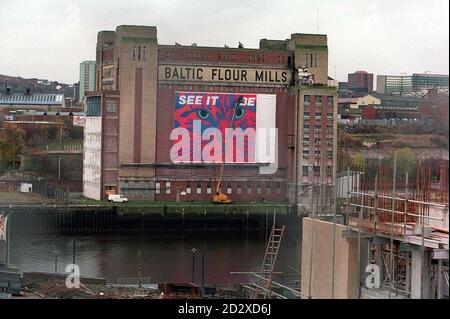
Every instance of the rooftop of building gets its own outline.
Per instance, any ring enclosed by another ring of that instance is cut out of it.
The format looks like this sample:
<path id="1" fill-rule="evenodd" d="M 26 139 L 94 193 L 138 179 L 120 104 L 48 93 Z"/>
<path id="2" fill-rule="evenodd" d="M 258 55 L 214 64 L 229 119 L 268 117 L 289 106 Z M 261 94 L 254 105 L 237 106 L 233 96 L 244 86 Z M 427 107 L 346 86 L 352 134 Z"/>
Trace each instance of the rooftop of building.
<path id="1" fill-rule="evenodd" d="M 375 92 L 370 92 L 372 93 L 365 95 L 368 96 L 372 96 L 378 98 L 382 101 L 397 101 L 402 102 L 400 101 L 409 102 L 418 102 L 422 99 L 418 97 L 411 97 L 395 95 L 384 94 Z"/>
<path id="2" fill-rule="evenodd" d="M 374 108 L 375 110 L 386 111 L 403 111 L 418 112 L 418 106 L 400 106 L 382 105 L 368 105 Z"/>
<path id="3" fill-rule="evenodd" d="M 338 108 L 338 114 L 356 115 L 361 115 L 361 109 L 357 108 L 348 108 L 340 106 Z"/>
<path id="4" fill-rule="evenodd" d="M 6 93 L 0 93 L 0 104 L 7 105 L 15 104 L 26 105 L 59 105 L 63 104 L 64 100 L 64 94 L 39 93 L 14 93 L 10 94 Z"/>
<path id="5" fill-rule="evenodd" d="M 351 73 L 348 74 L 371 74 L 373 73 L 369 73 L 366 71 L 361 70 Z"/>
<path id="6" fill-rule="evenodd" d="M 227 45 L 222 46 L 224 47 L 207 46 L 197 45 L 198 44 L 192 45 L 194 44 L 188 45 L 184 45 L 176 43 L 176 44 L 172 45 L 166 44 L 158 44 L 159 49 L 160 48 L 165 48 L 186 49 L 191 49 L 212 50 L 216 50 L 221 49 L 219 50 L 236 51 L 257 51 L 259 52 L 263 51 L 268 52 L 274 51 L 278 52 L 282 51 L 291 53 L 293 51 L 285 49 L 262 48 L 256 48 L 238 47 L 240 46 L 235 47 L 231 47 Z"/>

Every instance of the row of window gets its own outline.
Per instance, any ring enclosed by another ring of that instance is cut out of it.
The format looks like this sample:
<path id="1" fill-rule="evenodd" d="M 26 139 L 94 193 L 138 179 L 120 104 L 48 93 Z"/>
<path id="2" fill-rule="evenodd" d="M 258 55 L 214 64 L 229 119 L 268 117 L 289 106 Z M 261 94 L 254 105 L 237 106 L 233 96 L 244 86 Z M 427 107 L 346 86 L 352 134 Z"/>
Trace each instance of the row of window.
<path id="1" fill-rule="evenodd" d="M 326 141 L 327 145 L 332 146 L 333 144 L 333 139 L 331 138 L 326 138 Z M 305 136 L 303 139 L 303 142 L 309 143 L 310 142 L 310 138 L 309 136 Z M 321 142 L 321 138 L 320 137 L 316 137 L 314 140 L 315 143 L 319 143 Z"/>
<path id="2" fill-rule="evenodd" d="M 177 85 L 167 84 L 158 84 L 158 89 L 166 89 L 189 90 L 217 90 L 217 86 L 207 85 L 181 85 L 175 84 Z M 256 88 L 252 88 L 252 93 L 284 93 L 288 92 L 288 89 L 284 87 L 270 87 L 258 88 L 254 87 Z M 220 86 L 220 92 L 248 92 L 249 88 L 240 86 L 239 87 L 235 86 Z"/>
<path id="3" fill-rule="evenodd" d="M 307 68 L 310 67 L 318 67 L 318 64 L 317 53 L 305 53 L 305 65 Z"/>
<path id="4" fill-rule="evenodd" d="M 141 61 L 141 60 L 145 61 L 146 59 L 146 48 L 144 45 L 143 47 L 139 46 L 133 46 L 132 57 L 133 61 Z"/>
<path id="5" fill-rule="evenodd" d="M 229 183 L 223 183 L 220 191 L 222 191 L 222 187 L 225 187 L 225 191 L 227 194 L 231 194 L 235 191 L 237 194 L 241 194 L 245 191 L 246 194 L 250 194 L 254 191 L 253 182 L 235 183 L 227 182 Z M 214 188 L 215 191 L 216 185 L 210 182 L 206 183 L 206 190 L 204 189 L 204 183 L 199 182 L 195 183 L 187 182 L 185 191 L 187 195 L 194 193 L 199 195 L 206 191 L 206 195 L 207 194 L 212 194 Z M 272 194 L 273 190 L 277 194 L 281 194 L 281 182 L 276 182 L 274 186 L 272 183 L 264 183 L 256 182 L 256 194 Z M 172 186 L 171 182 L 155 182 L 155 194 L 171 194 L 172 190 L 171 186 Z M 275 186 L 274 190 L 271 188 Z"/>
<path id="6" fill-rule="evenodd" d="M 315 95 L 315 105 L 317 106 L 321 106 L 322 104 L 323 97 L 320 95 Z M 304 104 L 305 106 L 309 106 L 311 103 L 312 102 L 311 95 L 304 95 Z M 327 106 L 332 107 L 334 103 L 334 96 L 327 96 L 326 98 L 327 102 Z"/>
<path id="7" fill-rule="evenodd" d="M 313 165 L 315 166 L 302 166 L 302 176 L 309 176 L 312 171 L 315 175 L 320 175 L 321 167 L 319 166 Z M 332 175 L 332 166 L 327 166 L 325 167 L 326 171 L 326 175 Z"/>
<path id="8" fill-rule="evenodd" d="M 192 60 L 202 60 L 206 59 L 206 52 L 200 51 L 196 52 L 187 52 L 187 59 Z M 223 52 L 219 52 L 219 61 L 223 61 L 234 62 L 236 61 L 236 54 L 234 53 Z M 256 54 L 250 53 L 248 56 L 248 62 L 256 62 L 265 63 L 265 55 L 261 54 Z M 290 56 L 279 55 L 278 58 L 279 63 L 282 63 L 290 65 L 292 64 L 292 57 Z M 174 58 L 174 52 L 173 50 L 167 51 L 166 56 L 167 59 Z M 145 46 L 144 49 L 145 51 Z"/>
<path id="9" fill-rule="evenodd" d="M 310 154 L 309 149 L 303 149 L 303 158 L 305 159 L 309 159 Z M 333 155 L 333 152 L 331 151 L 326 151 L 326 158 L 328 159 L 332 159 Z M 321 151 L 317 149 L 315 149 L 314 152 L 314 156 L 316 157 L 320 157 Z"/>
<path id="10" fill-rule="evenodd" d="M 315 112 L 314 115 L 317 119 L 317 117 L 322 118 L 323 113 L 321 112 Z M 327 117 L 327 118 L 331 118 L 332 120 L 333 116 L 333 113 L 328 112 L 326 113 Z M 304 117 L 309 118 L 310 116 L 310 112 L 304 112 Z"/>
<path id="11" fill-rule="evenodd" d="M 326 127 L 332 134 L 333 125 L 332 123 L 327 123 Z M 304 124 L 303 129 L 306 131 L 310 129 L 310 125 L 308 121 L 307 123 Z M 320 124 L 315 124 L 314 127 L 315 130 L 320 130 L 322 127 L 322 125 Z"/>

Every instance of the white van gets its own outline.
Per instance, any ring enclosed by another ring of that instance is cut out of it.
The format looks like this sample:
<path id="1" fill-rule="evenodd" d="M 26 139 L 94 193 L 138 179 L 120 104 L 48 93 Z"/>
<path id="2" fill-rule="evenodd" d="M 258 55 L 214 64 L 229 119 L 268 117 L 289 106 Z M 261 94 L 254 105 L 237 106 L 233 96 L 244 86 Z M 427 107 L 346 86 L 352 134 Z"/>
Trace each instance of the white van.
<path id="1" fill-rule="evenodd" d="M 109 195 L 108 196 L 108 201 L 116 203 L 127 203 L 128 201 L 128 199 L 122 195 L 119 195 L 111 194 Z"/>

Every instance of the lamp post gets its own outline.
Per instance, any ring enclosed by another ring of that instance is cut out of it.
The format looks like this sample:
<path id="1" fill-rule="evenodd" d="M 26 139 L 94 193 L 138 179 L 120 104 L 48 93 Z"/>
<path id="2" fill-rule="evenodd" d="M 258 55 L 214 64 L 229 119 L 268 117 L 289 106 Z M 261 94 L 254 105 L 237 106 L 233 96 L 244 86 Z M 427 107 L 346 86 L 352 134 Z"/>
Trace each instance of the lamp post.
<path id="1" fill-rule="evenodd" d="M 58 251 L 56 248 L 54 251 L 55 258 L 54 263 L 54 272 L 57 273 L 58 271 L 57 272 L 58 257 Z"/>
<path id="2" fill-rule="evenodd" d="M 195 254 L 197 251 L 196 247 L 191 249 L 192 255 L 192 283 L 194 283 L 195 279 Z"/>

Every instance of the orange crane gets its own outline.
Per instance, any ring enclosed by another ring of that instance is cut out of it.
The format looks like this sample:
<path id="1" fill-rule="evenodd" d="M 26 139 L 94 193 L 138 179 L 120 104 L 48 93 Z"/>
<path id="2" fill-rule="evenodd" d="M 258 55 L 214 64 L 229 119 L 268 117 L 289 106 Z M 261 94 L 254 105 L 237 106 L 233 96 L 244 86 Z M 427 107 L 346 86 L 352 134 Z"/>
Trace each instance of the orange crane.
<path id="1" fill-rule="evenodd" d="M 223 174 L 225 160 L 223 157 L 220 173 L 215 192 L 211 201 L 214 203 L 221 204 L 228 204 L 232 202 L 232 200 L 225 194 L 220 191 Z M 233 129 L 235 116 L 237 107 L 242 102 L 242 98 L 243 97 L 239 96 L 235 103 L 233 111 L 233 114 L 231 119 L 230 128 Z"/>

